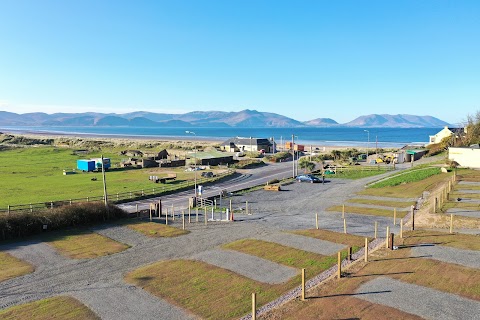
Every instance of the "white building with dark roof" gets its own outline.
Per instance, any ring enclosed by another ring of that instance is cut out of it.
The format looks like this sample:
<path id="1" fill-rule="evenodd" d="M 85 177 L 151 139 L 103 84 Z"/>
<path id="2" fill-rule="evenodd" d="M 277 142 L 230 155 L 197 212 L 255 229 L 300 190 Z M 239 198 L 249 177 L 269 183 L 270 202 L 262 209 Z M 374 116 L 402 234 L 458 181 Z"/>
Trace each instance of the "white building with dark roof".
<path id="1" fill-rule="evenodd" d="M 226 140 L 221 145 L 222 149 L 228 152 L 240 152 L 259 151 L 263 150 L 267 153 L 273 153 L 275 146 L 275 142 L 266 138 L 242 137 L 237 137 Z"/>

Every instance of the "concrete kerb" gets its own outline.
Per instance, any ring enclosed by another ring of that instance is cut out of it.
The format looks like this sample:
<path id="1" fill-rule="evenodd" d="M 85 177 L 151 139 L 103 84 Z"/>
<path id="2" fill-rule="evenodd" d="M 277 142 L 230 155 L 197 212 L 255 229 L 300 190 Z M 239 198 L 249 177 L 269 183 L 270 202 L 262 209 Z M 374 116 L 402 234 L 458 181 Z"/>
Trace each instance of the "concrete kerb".
<path id="1" fill-rule="evenodd" d="M 290 301 L 300 297 L 302 292 L 302 286 L 300 285 L 278 298 L 268 303 L 257 309 L 256 315 L 258 316 L 266 313 Z M 320 285 L 328 280 L 336 277 L 337 265 L 335 265 L 324 271 L 306 282 L 305 287 L 306 291 Z M 341 265 L 342 270 L 346 270 L 361 261 L 363 262 L 364 248 L 352 255 L 352 260 L 348 261 L 348 258 L 342 260 Z M 373 252 L 383 247 L 385 243 L 385 238 L 378 238 L 370 242 L 368 247 L 369 253 Z M 251 320 L 253 315 L 249 314 L 241 318 L 241 320 Z M 307 296 L 306 300 L 308 300 Z"/>

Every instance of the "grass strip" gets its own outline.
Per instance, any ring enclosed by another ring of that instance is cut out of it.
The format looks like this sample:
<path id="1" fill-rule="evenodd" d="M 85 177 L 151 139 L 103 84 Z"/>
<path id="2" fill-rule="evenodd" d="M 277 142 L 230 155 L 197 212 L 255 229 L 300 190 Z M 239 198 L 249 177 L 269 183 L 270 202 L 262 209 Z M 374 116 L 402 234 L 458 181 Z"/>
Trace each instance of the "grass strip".
<path id="1" fill-rule="evenodd" d="M 96 314 L 74 298 L 63 296 L 59 296 L 57 297 L 49 298 L 20 305 L 11 307 L 0 311 L 0 318 L 6 320 L 34 319 L 39 320 L 44 320 L 57 319 L 68 320 L 72 319 L 79 320 L 86 320 L 101 319 Z"/>
<path id="2" fill-rule="evenodd" d="M 2 281 L 24 275 L 30 273 L 34 272 L 34 267 L 28 263 L 17 258 L 5 252 L 0 252 L 0 281 Z"/>
<path id="3" fill-rule="evenodd" d="M 480 186 L 479 185 L 475 185 L 461 184 L 462 185 L 457 185 L 456 184 L 455 189 L 470 190 L 480 190 Z M 476 180 L 475 182 L 477 182 Z"/>
<path id="4" fill-rule="evenodd" d="M 333 266 L 337 261 L 337 256 L 325 256 L 318 254 L 285 246 L 276 243 L 253 239 L 242 239 L 222 246 L 223 248 L 233 250 L 252 255 L 281 264 L 299 269 L 304 268 L 308 269 L 310 275 L 315 275 Z M 346 257 L 346 253 L 342 252 L 344 258 Z"/>
<path id="5" fill-rule="evenodd" d="M 308 229 L 306 230 L 299 230 L 291 231 L 291 233 L 295 234 L 314 238 L 331 242 L 336 243 L 340 243 L 352 247 L 364 247 L 364 237 L 356 235 L 340 233 L 327 230 L 319 229 Z M 368 238 L 370 242 L 374 238 Z"/>
<path id="6" fill-rule="evenodd" d="M 415 170 L 402 174 L 397 175 L 392 177 L 370 185 L 371 188 L 380 188 L 397 186 L 397 185 L 414 182 L 421 181 L 431 176 L 441 173 L 440 168 L 436 167 L 434 168 L 430 168 Z"/>
<path id="7" fill-rule="evenodd" d="M 365 170 L 361 168 L 357 169 L 355 166 L 355 169 L 351 169 L 342 171 L 337 171 L 337 174 L 334 174 L 326 175 L 326 178 L 337 178 L 350 179 L 354 180 L 369 177 L 386 173 L 388 171 L 384 169 L 382 170 Z"/>
<path id="8" fill-rule="evenodd" d="M 262 305 L 276 298 L 281 292 L 281 285 L 274 286 L 261 283 L 227 270 L 200 261 L 182 260 L 171 260 L 159 262 L 139 268 L 127 274 L 125 280 L 153 294 L 190 311 L 206 319 L 229 319 L 241 316 L 249 312 L 251 305 L 251 292 L 257 292 L 257 304 Z"/>
<path id="9" fill-rule="evenodd" d="M 441 209 L 444 213 L 445 212 L 449 209 L 465 209 L 475 211 L 480 211 L 480 204 L 478 203 L 458 202 L 448 202 L 444 203 Z M 479 217 L 480 219 L 480 215 L 479 213 Z"/>
<path id="10" fill-rule="evenodd" d="M 395 208 L 403 208 L 408 207 L 415 204 L 415 201 L 393 201 L 381 200 L 367 199 L 357 198 L 353 198 L 346 201 L 349 203 L 357 203 L 361 204 L 374 205 L 390 207 Z"/>
<path id="11" fill-rule="evenodd" d="M 451 233 L 437 231 L 419 230 L 417 231 L 409 231 L 404 233 L 404 240 L 403 244 L 408 245 L 413 245 L 425 243 L 431 243 L 460 249 L 473 250 L 480 251 L 480 240 L 478 235 L 474 235 L 457 233 L 449 234 Z"/>
<path id="12" fill-rule="evenodd" d="M 129 248 L 128 246 L 96 233 L 94 233 L 83 231 L 77 231 L 58 234 L 48 238 L 47 242 L 60 252 L 60 253 L 73 259 L 89 259 L 121 252 Z"/>
<path id="13" fill-rule="evenodd" d="M 401 198 L 413 198 L 418 197 L 425 191 L 431 191 L 437 187 L 438 185 L 443 184 L 448 180 L 451 174 L 435 174 L 418 181 L 412 181 L 407 183 L 407 180 L 401 182 L 400 184 L 393 186 L 386 185 L 382 187 L 370 187 L 356 194 L 365 195 L 386 197 Z M 398 179 L 402 179 L 403 175 L 397 177 Z M 375 186 L 379 186 L 376 183 Z"/>
<path id="14" fill-rule="evenodd" d="M 143 234 L 149 237 L 175 237 L 183 235 L 190 233 L 190 231 L 181 229 L 155 222 L 138 222 L 132 223 L 127 224 L 127 227 Z"/>
<path id="15" fill-rule="evenodd" d="M 480 199 L 480 193 L 462 193 L 461 190 L 457 190 L 457 191 L 451 193 L 450 195 L 452 199 L 458 199 L 456 198 L 465 199 Z"/>
<path id="16" fill-rule="evenodd" d="M 359 214 L 377 216 L 391 217 L 393 218 L 394 211 L 393 210 L 369 208 L 361 207 L 349 206 L 345 206 L 345 213 L 352 214 Z M 335 212 L 342 212 L 342 206 L 338 205 L 337 206 L 333 206 L 326 209 L 326 211 Z M 406 211 L 398 211 L 397 209 L 397 218 L 404 218 L 408 212 Z"/>

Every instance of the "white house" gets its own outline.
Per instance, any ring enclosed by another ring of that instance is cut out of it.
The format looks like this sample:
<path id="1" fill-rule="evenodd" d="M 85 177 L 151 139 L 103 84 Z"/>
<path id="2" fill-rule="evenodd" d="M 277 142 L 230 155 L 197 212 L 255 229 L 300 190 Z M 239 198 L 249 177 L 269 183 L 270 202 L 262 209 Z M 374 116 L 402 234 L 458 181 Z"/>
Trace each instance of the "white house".
<path id="1" fill-rule="evenodd" d="M 443 129 L 436 134 L 431 136 L 429 136 L 429 142 L 427 145 L 440 143 L 444 138 L 452 136 L 454 134 L 458 136 L 459 135 L 464 133 L 466 131 L 462 128 L 450 128 L 446 125 Z"/>
<path id="2" fill-rule="evenodd" d="M 458 163 L 462 167 L 477 169 L 480 169 L 480 149 L 477 144 L 469 147 L 450 147 L 448 150 L 449 155 L 448 156 L 450 161 L 454 161 Z"/>

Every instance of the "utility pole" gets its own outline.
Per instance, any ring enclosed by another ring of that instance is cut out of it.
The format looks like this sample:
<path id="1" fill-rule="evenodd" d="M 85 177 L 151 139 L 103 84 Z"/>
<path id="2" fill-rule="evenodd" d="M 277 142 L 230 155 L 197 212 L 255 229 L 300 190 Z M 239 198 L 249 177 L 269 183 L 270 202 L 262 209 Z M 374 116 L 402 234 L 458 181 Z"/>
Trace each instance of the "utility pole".
<path id="1" fill-rule="evenodd" d="M 295 174 L 295 158 L 294 141 L 294 134 L 292 134 L 292 153 L 293 161 L 292 166 L 293 164 L 293 177 L 294 179 L 296 175 Z"/>
<path id="2" fill-rule="evenodd" d="M 107 191 L 106 180 L 104 164 L 104 158 L 102 154 L 101 159 L 102 172 L 103 182 L 104 200 L 105 207 L 108 213 L 108 198 Z"/>

